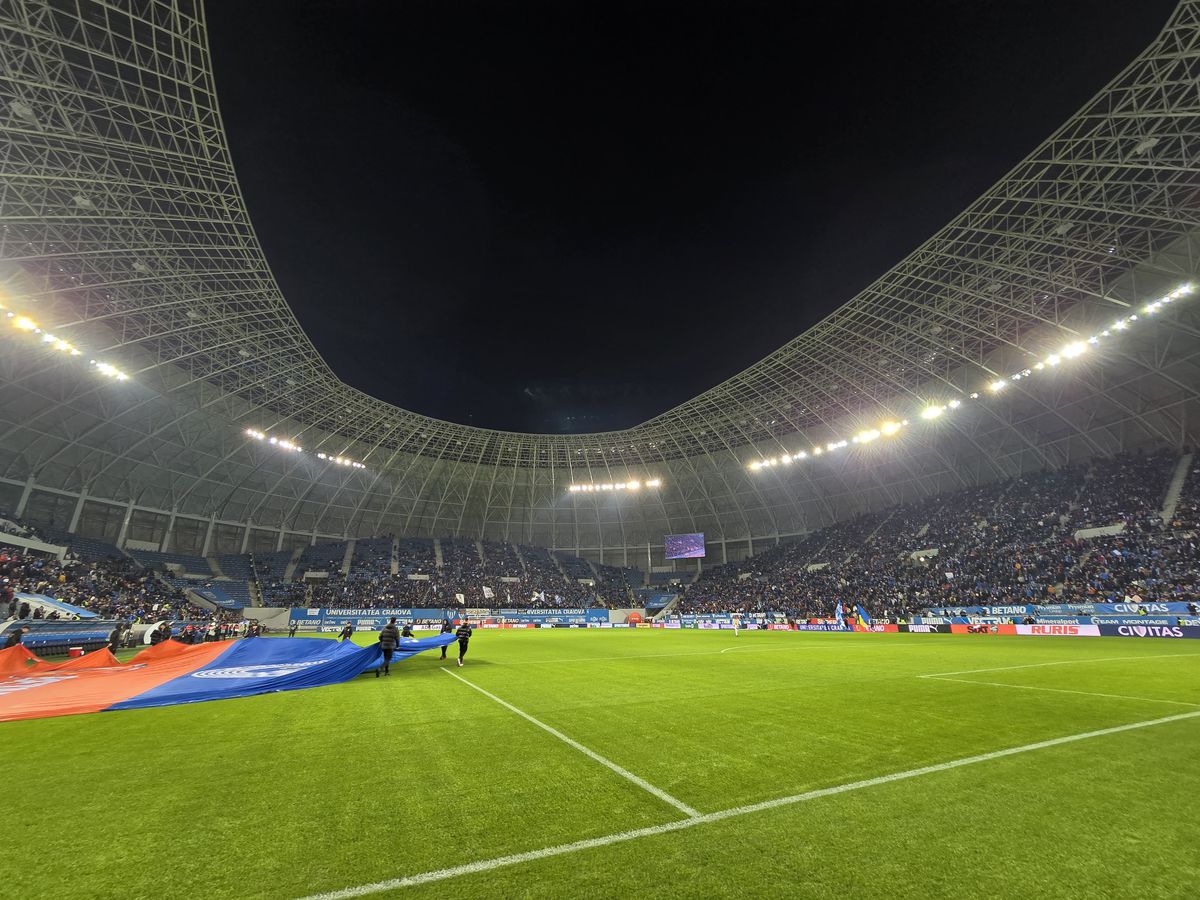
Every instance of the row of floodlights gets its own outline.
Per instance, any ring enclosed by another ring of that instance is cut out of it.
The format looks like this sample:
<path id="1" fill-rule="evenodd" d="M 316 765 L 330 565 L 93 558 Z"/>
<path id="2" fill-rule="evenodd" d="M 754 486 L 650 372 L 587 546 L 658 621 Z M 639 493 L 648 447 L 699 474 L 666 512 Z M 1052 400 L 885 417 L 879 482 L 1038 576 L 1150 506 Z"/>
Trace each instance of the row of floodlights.
<path id="1" fill-rule="evenodd" d="M 28 317 L 12 311 L 5 311 L 5 316 L 13 327 L 21 332 L 41 337 L 41 343 L 49 349 L 75 357 L 82 355 L 80 350 L 67 341 L 41 328 L 37 322 Z M 108 363 L 93 359 L 88 362 L 99 373 L 109 378 L 119 381 L 127 381 L 129 376 L 116 367 Z"/>
<path id="2" fill-rule="evenodd" d="M 809 451 L 801 450 L 794 454 L 784 454 L 780 456 L 756 461 L 749 464 L 750 469 L 755 470 L 789 464 L 842 449 L 852 444 L 862 444 L 869 443 L 882 437 L 891 437 L 897 434 L 903 427 L 909 425 L 908 420 L 883 422 L 878 428 L 865 430 L 855 435 L 849 440 L 840 440 L 812 447 Z"/>
<path id="3" fill-rule="evenodd" d="M 1080 357 L 1105 340 L 1134 326 L 1139 320 L 1137 313 L 1115 320 L 1109 327 L 1086 339 L 1068 344 L 1057 353 L 1050 354 L 1043 360 L 1039 361 L 1032 366 L 1015 373 L 1006 379 L 1002 378 L 991 382 L 988 387 L 992 393 L 997 393 L 1005 389 L 1009 384 L 1030 377 L 1036 372 L 1055 367 L 1064 361 Z M 1153 316 L 1170 304 L 1192 292 L 1194 287 L 1190 283 L 1181 286 L 1143 307 L 1142 313 L 1147 316 Z M 972 398 L 977 398 L 979 394 L 972 394 Z"/>
<path id="4" fill-rule="evenodd" d="M 1079 358 L 1103 341 L 1134 326 L 1140 319 L 1136 313 L 1117 320 L 1108 328 L 1083 340 L 1073 342 L 1063 347 L 1059 352 L 1050 354 L 1033 365 L 1009 376 L 992 381 L 987 390 L 996 395 L 1011 384 L 1032 377 L 1035 373 L 1056 367 L 1064 361 Z M 861 444 L 869 443 L 881 437 L 892 437 L 910 423 L 906 420 L 884 422 L 878 428 L 861 431 L 850 439 L 830 442 L 822 446 L 815 446 L 810 450 L 752 461 L 747 467 L 755 471 L 799 461 L 841 449 L 852 443 Z M 973 392 L 964 400 L 954 399 L 943 404 L 935 403 L 925 406 L 919 413 L 920 418 L 929 421 L 939 418 L 951 410 L 957 410 L 967 402 L 980 400 L 980 392 Z M 1147 304 L 1142 310 L 1143 315 L 1153 316 L 1166 306 L 1192 292 L 1194 285 L 1184 284 L 1160 298 Z"/>
<path id="5" fill-rule="evenodd" d="M 317 455 L 318 459 L 325 460 L 340 465 L 360 469 L 366 469 L 365 465 L 359 462 L 339 456 L 330 456 L 320 451 Z"/>
<path id="6" fill-rule="evenodd" d="M 253 439 L 264 442 L 286 452 L 304 453 L 303 447 L 289 440 L 275 437 L 253 428 L 247 428 L 244 433 Z M 333 456 L 320 452 L 316 454 L 318 459 L 340 465 L 360 469 L 366 469 L 365 464 L 340 456 Z"/>
<path id="7" fill-rule="evenodd" d="M 655 478 L 644 482 L 633 480 L 623 482 L 588 484 L 571 484 L 568 491 L 578 493 L 622 491 L 637 491 L 643 488 L 657 488 L 661 486 L 661 479 Z"/>

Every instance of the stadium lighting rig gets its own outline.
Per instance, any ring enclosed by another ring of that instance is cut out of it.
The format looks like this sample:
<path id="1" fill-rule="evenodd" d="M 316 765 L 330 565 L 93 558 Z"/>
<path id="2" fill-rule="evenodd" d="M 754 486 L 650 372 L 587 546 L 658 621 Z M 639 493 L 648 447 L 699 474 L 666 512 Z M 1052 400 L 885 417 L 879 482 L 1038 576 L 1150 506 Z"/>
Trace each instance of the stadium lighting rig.
<path id="1" fill-rule="evenodd" d="M 275 437 L 253 428 L 247 428 L 243 433 L 255 440 L 265 442 L 282 450 L 292 452 L 303 452 L 303 448 L 291 441 Z"/>
<path id="2" fill-rule="evenodd" d="M 571 484 L 568 489 L 571 493 L 582 493 L 624 491 L 636 492 L 644 488 L 660 488 L 662 484 L 661 479 L 656 478 L 645 481 L 633 480 L 625 482 L 619 482 L 588 484 Z"/>
<path id="3" fill-rule="evenodd" d="M 1093 348 L 1119 333 L 1128 331 L 1144 320 L 1136 313 L 1132 313 L 1115 321 L 1107 328 L 1085 339 L 1074 341 L 1047 355 L 1032 365 L 1008 376 L 994 379 L 986 387 L 988 394 L 998 395 L 1011 385 L 1085 355 Z M 847 447 L 848 441 L 844 439 L 813 447 L 811 450 L 754 460 L 746 468 L 755 471 L 786 465 Z M 977 391 L 962 399 L 953 399 L 945 403 L 930 403 L 916 414 L 923 420 L 934 421 L 951 411 L 959 409 L 969 402 L 981 400 L 981 393 Z M 905 420 L 885 422 L 874 428 L 862 431 L 852 437 L 848 443 L 862 444 L 871 442 L 881 437 L 894 437 L 910 421 Z M 1192 293 L 1195 287 L 1190 283 L 1181 285 L 1163 296 L 1146 304 L 1141 310 L 1142 316 L 1149 317 L 1159 313 L 1170 304 Z"/>
<path id="4" fill-rule="evenodd" d="M 293 441 L 268 434 L 260 430 L 252 428 L 246 428 L 243 433 L 253 439 L 287 452 L 303 454 L 305 449 Z M 365 464 L 346 457 L 318 452 L 315 457 L 320 460 L 338 465 L 356 469 L 366 469 Z"/>
<path id="5" fill-rule="evenodd" d="M 319 451 L 317 455 L 318 459 L 331 462 L 340 465 L 360 469 L 366 469 L 365 465 L 351 459 L 340 456 L 331 456 Z"/>
<path id="6" fill-rule="evenodd" d="M 8 322 L 17 332 L 36 339 L 45 349 L 75 357 L 81 356 L 83 352 L 68 341 L 44 329 L 34 319 L 0 305 L 0 311 L 3 311 Z M 116 381 L 127 381 L 130 377 L 117 367 L 107 362 L 91 359 L 88 364 L 101 375 Z"/>

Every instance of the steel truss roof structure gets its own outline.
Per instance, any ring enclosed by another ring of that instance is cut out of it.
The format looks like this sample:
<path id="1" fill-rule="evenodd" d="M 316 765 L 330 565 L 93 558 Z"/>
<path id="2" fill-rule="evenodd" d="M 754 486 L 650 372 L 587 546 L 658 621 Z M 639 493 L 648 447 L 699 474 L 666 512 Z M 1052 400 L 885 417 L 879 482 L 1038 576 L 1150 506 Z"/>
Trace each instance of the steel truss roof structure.
<path id="1" fill-rule="evenodd" d="M 861 511 L 951 487 L 1139 444 L 1190 442 L 1200 385 L 1200 319 L 1188 304 L 1053 379 L 1014 389 L 952 421 L 908 430 L 902 439 L 782 471 L 751 472 L 746 463 L 961 395 L 1196 275 L 1200 227 L 1200 0 L 1182 1 L 1155 41 L 1092 100 L 989 191 L 859 295 L 766 358 L 711 390 L 633 429 L 589 435 L 519 434 L 446 423 L 400 409 L 344 384 L 313 347 L 281 295 L 255 234 L 234 171 L 214 89 L 202 7 L 197 0 L 10 0 L 0 5 L 0 282 L 6 307 L 81 350 L 81 356 L 53 352 L 21 330 L 4 328 L 0 370 L 0 503 L 85 531 L 201 550 L 290 545 L 313 536 L 382 533 L 483 536 L 589 551 L 617 563 L 675 531 L 704 531 L 730 554 Z M 655 478 L 664 481 L 658 491 L 568 494 L 567 485 Z M 296 442 L 305 453 L 286 452 L 246 434 L 247 428 Z M 92 359 L 128 374 L 127 382 L 99 376 Z M 366 468 L 340 466 L 315 454 L 359 460 Z"/>

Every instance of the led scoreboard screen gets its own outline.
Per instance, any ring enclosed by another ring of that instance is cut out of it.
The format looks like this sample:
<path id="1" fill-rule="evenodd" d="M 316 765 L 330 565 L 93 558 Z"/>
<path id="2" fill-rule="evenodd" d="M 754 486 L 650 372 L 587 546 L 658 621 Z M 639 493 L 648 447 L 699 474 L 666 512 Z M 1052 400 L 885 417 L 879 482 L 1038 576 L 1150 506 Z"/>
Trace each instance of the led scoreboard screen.
<path id="1" fill-rule="evenodd" d="M 668 535 L 664 536 L 665 559 L 672 559 L 705 557 L 705 542 L 703 533 L 690 534 Z"/>

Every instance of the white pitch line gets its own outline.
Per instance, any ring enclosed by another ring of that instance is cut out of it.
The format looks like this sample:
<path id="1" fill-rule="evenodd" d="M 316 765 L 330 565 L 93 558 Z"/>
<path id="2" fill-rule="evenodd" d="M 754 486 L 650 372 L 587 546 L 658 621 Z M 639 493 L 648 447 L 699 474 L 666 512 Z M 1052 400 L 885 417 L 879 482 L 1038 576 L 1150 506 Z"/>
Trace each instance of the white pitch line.
<path id="1" fill-rule="evenodd" d="M 1104 662 L 1169 658 L 1200 656 L 1200 654 L 1188 653 L 1186 654 L 1165 654 L 1089 659 L 1078 659 L 1019 665 L 987 668 L 920 675 L 916 677 L 922 678 L 939 678 L 956 675 L 1002 671 L 1075 664 Z"/>
<path id="2" fill-rule="evenodd" d="M 1093 738 L 1200 717 L 1199 711 L 1185 713 L 1046 740 L 836 786 L 728 809 L 662 824 L 475 862 L 403 877 L 307 896 L 301 900 L 343 900 L 482 872 L 687 829 L 697 826 L 876 786 Z"/>
<path id="3" fill-rule="evenodd" d="M 1037 686 L 962 679 L 947 677 L 939 677 L 934 680 L 967 684 L 1021 689 L 1080 695 L 1107 698 L 1182 705 L 1195 708 L 1200 707 L 1200 703 L 1194 703 L 1167 699 L 1139 697 L 1128 695 L 1122 695 Z"/>
<path id="4" fill-rule="evenodd" d="M 690 818 L 695 818 L 701 815 L 698 811 L 617 764 L 598 754 L 559 731 L 446 668 L 442 671 L 559 739 L 573 748 L 625 778 L 644 790 L 676 808 Z"/>

